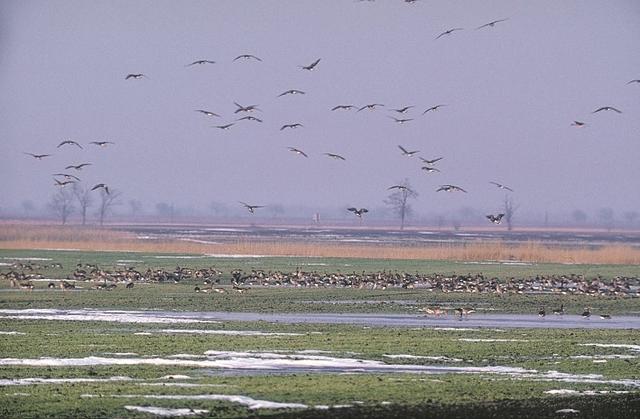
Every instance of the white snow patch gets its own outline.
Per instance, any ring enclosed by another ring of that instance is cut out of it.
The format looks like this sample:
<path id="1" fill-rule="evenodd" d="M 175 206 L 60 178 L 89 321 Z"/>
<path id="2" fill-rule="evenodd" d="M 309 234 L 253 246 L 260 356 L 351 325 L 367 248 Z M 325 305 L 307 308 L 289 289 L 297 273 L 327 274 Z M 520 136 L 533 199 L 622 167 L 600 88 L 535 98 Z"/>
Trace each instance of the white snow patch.
<path id="1" fill-rule="evenodd" d="M 492 339 L 470 338 L 459 338 L 458 341 L 473 342 L 529 342 L 529 340 L 523 339 Z"/>
<path id="2" fill-rule="evenodd" d="M 11 396 L 22 397 L 27 397 L 31 395 L 29 393 L 17 392 L 12 394 L 11 395 Z M 7 395 L 9 395 L 8 393 Z"/>
<path id="3" fill-rule="evenodd" d="M 253 331 L 243 330 L 211 330 L 189 329 L 163 329 L 163 330 L 158 331 L 162 333 L 177 334 L 183 333 L 184 334 L 210 334 L 223 335 L 246 336 L 304 336 L 304 333 L 294 333 L 272 332 Z"/>
<path id="4" fill-rule="evenodd" d="M 560 414 L 569 413 L 579 413 L 580 411 L 575 409 L 567 408 L 563 409 L 561 409 L 556 411 L 555 413 L 562 413 Z"/>
<path id="5" fill-rule="evenodd" d="M 129 352 L 105 352 L 102 354 L 106 355 L 119 356 L 135 356 L 139 355 L 137 353 Z"/>
<path id="6" fill-rule="evenodd" d="M 287 256 L 269 255 L 268 255 L 246 254 L 206 254 L 206 257 L 215 258 L 270 258 L 281 257 L 285 257 Z"/>
<path id="7" fill-rule="evenodd" d="M 168 380 L 188 379 L 192 379 L 193 378 L 187 375 L 181 375 L 177 374 L 175 375 L 166 375 L 159 378 L 159 379 Z"/>
<path id="8" fill-rule="evenodd" d="M 144 263 L 144 261 L 142 260 L 132 260 L 124 259 L 120 259 L 115 262 L 122 263 Z"/>
<path id="9" fill-rule="evenodd" d="M 294 408 L 306 408 L 309 406 L 298 403 L 284 403 L 253 399 L 249 397 L 240 395 L 227 395 L 204 394 L 200 395 L 112 395 L 112 397 L 121 398 L 140 398 L 162 400 L 208 400 L 227 401 L 244 405 L 251 409 L 271 409 Z"/>
<path id="10" fill-rule="evenodd" d="M 464 360 L 457 358 L 452 358 L 444 356 L 424 356 L 405 354 L 383 354 L 383 357 L 394 359 L 423 359 L 439 361 L 452 362 L 461 362 Z"/>
<path id="11" fill-rule="evenodd" d="M 21 385 L 50 384 L 81 383 L 98 383 L 105 382 L 128 381 L 134 381 L 134 379 L 126 376 L 116 376 L 104 379 L 92 378 L 37 378 L 5 379 L 0 379 L 0 386 Z"/>
<path id="12" fill-rule="evenodd" d="M 48 258 L 30 257 L 3 257 L 3 259 L 8 260 L 31 261 L 29 260 L 40 261 L 48 261 L 52 260 L 52 258 Z"/>
<path id="13" fill-rule="evenodd" d="M 179 416 L 193 416 L 201 414 L 208 413 L 210 410 L 198 409 L 193 409 L 185 408 L 173 409 L 157 407 L 149 406 L 139 406 L 126 405 L 124 408 L 131 411 L 135 411 L 139 412 L 152 414 L 158 416 L 168 416 L 172 417 Z"/>
<path id="14" fill-rule="evenodd" d="M 591 346 L 607 348 L 625 348 L 634 351 L 640 351 L 640 345 L 628 344 L 612 344 L 592 343 L 586 343 L 582 344 L 577 344 L 580 346 Z"/>
<path id="15" fill-rule="evenodd" d="M 84 309 L 74 310 L 40 309 L 0 309 L 0 317 L 4 318 L 19 319 L 27 319 L 75 321 L 100 321 L 124 323 L 158 323 L 162 324 L 203 323 L 220 323 L 219 321 L 194 319 L 168 313 L 157 313 L 141 311 L 99 310 Z"/>
<path id="16" fill-rule="evenodd" d="M 175 355 L 170 355 L 167 357 L 172 358 L 180 358 L 195 359 L 199 359 L 204 358 L 204 355 L 186 354 L 173 354 Z"/>
<path id="17" fill-rule="evenodd" d="M 629 391 L 615 390 L 589 390 L 581 391 L 569 389 L 553 389 L 555 390 L 550 390 L 543 392 L 547 394 L 558 395 L 586 395 L 591 396 L 609 394 L 626 394 L 630 393 Z"/>
<path id="18" fill-rule="evenodd" d="M 14 331 L 0 331 L 0 335 L 26 335 L 26 333 Z"/>
<path id="19" fill-rule="evenodd" d="M 158 382 L 154 383 L 140 383 L 139 386 L 145 386 L 168 387 L 179 387 L 188 388 L 209 387 L 226 387 L 229 385 L 223 384 L 201 384 L 195 383 L 173 382 Z"/>

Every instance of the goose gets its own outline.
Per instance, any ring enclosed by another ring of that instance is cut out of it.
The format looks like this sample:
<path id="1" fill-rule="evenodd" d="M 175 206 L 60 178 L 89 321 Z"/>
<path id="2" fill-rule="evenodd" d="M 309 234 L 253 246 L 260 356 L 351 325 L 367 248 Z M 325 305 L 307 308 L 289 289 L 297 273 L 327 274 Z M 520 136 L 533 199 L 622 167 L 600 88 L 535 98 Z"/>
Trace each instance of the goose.
<path id="1" fill-rule="evenodd" d="M 125 80 L 134 79 L 148 78 L 149 77 L 144 74 L 140 73 L 136 74 L 131 74 L 130 72 L 125 78 Z"/>
<path id="2" fill-rule="evenodd" d="M 73 180 L 58 181 L 60 180 L 54 179 L 55 183 L 54 185 L 60 187 L 64 187 L 69 184 L 73 184 L 77 182 Z"/>
<path id="3" fill-rule="evenodd" d="M 347 160 L 342 156 L 337 154 L 331 153 L 322 153 L 325 155 L 333 159 L 340 160 Z"/>
<path id="4" fill-rule="evenodd" d="M 288 147 L 289 151 L 290 151 L 297 154 L 305 157 L 308 158 L 308 155 L 301 150 L 293 147 Z"/>
<path id="5" fill-rule="evenodd" d="M 233 103 L 237 106 L 237 108 L 234 112 L 234 113 L 245 112 L 252 112 L 256 110 L 260 111 L 260 108 L 259 110 L 258 105 L 253 105 L 243 106 L 239 104 L 236 102 Z"/>
<path id="6" fill-rule="evenodd" d="M 203 114 L 207 116 L 215 117 L 219 117 L 221 116 L 213 112 L 206 110 L 198 109 L 200 110 L 195 110 L 195 111 Z"/>
<path id="7" fill-rule="evenodd" d="M 610 320 L 611 319 L 611 315 L 607 314 L 601 314 L 599 317 L 602 319 L 606 320 Z"/>
<path id="8" fill-rule="evenodd" d="M 356 106 L 352 105 L 337 105 L 331 109 L 331 111 L 340 110 L 350 110 L 356 108 Z"/>
<path id="9" fill-rule="evenodd" d="M 101 183 L 94 185 L 91 189 L 91 191 L 96 190 L 101 188 L 108 194 L 110 193 L 108 187 L 108 186 L 103 183 Z"/>
<path id="10" fill-rule="evenodd" d="M 80 170 L 85 167 L 93 164 L 91 163 L 82 163 L 78 165 L 70 165 L 65 167 L 65 170 L 71 169 Z"/>
<path id="11" fill-rule="evenodd" d="M 632 80 L 626 83 L 627 84 L 639 83 L 640 85 L 640 79 L 635 79 L 633 80 Z"/>
<path id="12" fill-rule="evenodd" d="M 597 113 L 603 111 L 613 111 L 620 114 L 623 112 L 614 107 L 608 106 L 603 106 L 605 107 L 601 107 L 593 111 L 592 113 Z"/>
<path id="13" fill-rule="evenodd" d="M 411 157 L 416 154 L 420 152 L 419 150 L 413 151 L 409 151 L 405 149 L 402 145 L 398 145 L 398 148 L 402 151 L 402 155 L 409 157 Z"/>
<path id="14" fill-rule="evenodd" d="M 423 112 L 423 115 L 431 111 L 435 111 L 442 107 L 446 106 L 448 105 L 442 104 L 437 104 L 439 105 L 435 105 L 427 109 Z"/>
<path id="15" fill-rule="evenodd" d="M 586 125 L 586 123 L 584 122 L 579 121 L 575 120 L 574 120 L 572 124 L 571 125 L 571 126 L 582 127 Z"/>
<path id="16" fill-rule="evenodd" d="M 244 202 L 240 201 L 238 202 L 243 205 L 249 212 L 253 214 L 255 213 L 255 209 L 262 208 L 265 206 L 259 205 L 250 205 Z"/>
<path id="17" fill-rule="evenodd" d="M 441 157 L 429 160 L 421 157 L 419 157 L 422 162 L 428 165 L 432 165 L 439 161 L 443 159 L 443 157 Z"/>
<path id="18" fill-rule="evenodd" d="M 564 313 L 564 307 L 562 303 L 559 309 L 554 309 L 553 312 L 554 315 L 563 315 Z"/>
<path id="19" fill-rule="evenodd" d="M 502 219 L 503 218 L 505 214 L 504 213 L 500 213 L 496 215 L 491 214 L 487 215 L 486 214 L 486 218 L 490 220 L 492 223 L 496 224 L 500 224 Z"/>
<path id="20" fill-rule="evenodd" d="M 303 95 L 307 93 L 305 92 L 300 90 L 294 89 L 290 89 L 278 95 L 278 97 L 281 97 L 287 95 L 294 95 L 299 94 Z"/>
<path id="21" fill-rule="evenodd" d="M 252 116 L 250 115 L 248 115 L 241 118 L 237 119 L 237 121 L 245 120 L 258 122 L 261 123 L 264 121 L 260 119 Z"/>
<path id="22" fill-rule="evenodd" d="M 513 192 L 515 191 L 511 188 L 502 184 L 496 182 L 490 181 L 489 183 L 494 185 L 501 189 L 507 190 L 511 192 Z"/>
<path id="23" fill-rule="evenodd" d="M 389 116 L 389 118 L 393 119 L 396 123 L 401 124 L 403 124 L 411 121 L 414 119 L 400 119 L 393 117 Z"/>
<path id="24" fill-rule="evenodd" d="M 305 70 L 312 71 L 318 64 L 321 60 L 319 57 L 317 60 L 307 66 L 301 66 L 299 67 Z"/>
<path id="25" fill-rule="evenodd" d="M 440 170 L 434 167 L 426 166 L 422 166 L 421 169 L 428 173 L 439 172 L 440 172 Z"/>
<path id="26" fill-rule="evenodd" d="M 388 187 L 387 190 L 397 189 L 402 191 L 413 192 L 409 187 L 402 185 L 395 185 Z"/>
<path id="27" fill-rule="evenodd" d="M 442 36 L 449 35 L 455 31 L 463 30 L 463 28 L 453 28 L 445 31 L 438 35 L 435 39 L 436 40 L 442 37 Z"/>
<path id="28" fill-rule="evenodd" d="M 508 20 L 508 18 L 503 18 L 505 19 L 498 19 L 480 26 L 475 29 L 478 30 L 487 27 L 495 27 L 496 24 Z"/>
<path id="29" fill-rule="evenodd" d="M 382 104 L 375 103 L 371 104 L 365 105 L 358 109 L 358 113 L 359 112 L 365 109 L 371 110 L 375 110 L 377 106 L 378 107 L 383 107 L 384 105 Z"/>
<path id="30" fill-rule="evenodd" d="M 251 59 L 256 60 L 261 62 L 263 60 L 258 57 L 254 55 L 250 54 L 243 54 L 234 58 L 234 62 L 240 59 L 248 60 Z"/>
<path id="31" fill-rule="evenodd" d="M 441 191 L 452 192 L 458 191 L 466 193 L 468 192 L 462 188 L 455 185 L 442 185 L 435 191 L 437 192 Z"/>
<path id="32" fill-rule="evenodd" d="M 425 307 L 418 310 L 425 313 L 425 316 L 432 315 L 439 317 L 442 315 L 447 315 L 447 311 L 439 307 L 435 307 L 431 308 L 429 307 Z"/>
<path id="33" fill-rule="evenodd" d="M 358 218 L 362 218 L 362 215 L 368 212 L 368 209 L 364 208 L 360 208 L 350 207 L 351 208 L 347 208 L 347 210 L 354 213 Z"/>
<path id="34" fill-rule="evenodd" d="M 57 148 L 59 148 L 64 145 L 74 145 L 80 148 L 80 149 L 84 149 L 83 148 L 80 144 L 75 141 L 71 140 L 65 140 L 58 144 Z"/>
<path id="35" fill-rule="evenodd" d="M 286 124 L 281 127 L 280 130 L 281 131 L 288 128 L 293 129 L 299 128 L 304 126 L 300 123 L 294 123 L 292 124 Z"/>
<path id="36" fill-rule="evenodd" d="M 116 143 L 109 141 L 94 141 L 89 144 L 93 144 L 101 147 L 105 147 L 108 145 L 112 145 Z"/>
<path id="37" fill-rule="evenodd" d="M 587 319 L 591 316 L 590 307 L 586 307 L 581 315 L 583 318 Z"/>
<path id="38" fill-rule="evenodd" d="M 462 320 L 463 315 L 464 316 L 466 317 L 469 315 L 475 312 L 475 311 L 476 310 L 471 307 L 460 307 L 462 308 L 457 308 L 453 311 L 458 315 L 459 315 Z"/>
<path id="39" fill-rule="evenodd" d="M 197 60 L 185 66 L 186 67 L 197 65 L 211 64 L 215 64 L 217 62 L 210 60 Z"/>
<path id="40" fill-rule="evenodd" d="M 24 154 L 29 155 L 38 160 L 42 160 L 44 158 L 49 157 L 52 155 L 50 154 L 36 154 L 24 152 Z"/>
<path id="41" fill-rule="evenodd" d="M 546 316 L 546 312 L 544 307 L 543 307 L 539 310 L 538 315 L 538 316 L 544 318 Z"/>

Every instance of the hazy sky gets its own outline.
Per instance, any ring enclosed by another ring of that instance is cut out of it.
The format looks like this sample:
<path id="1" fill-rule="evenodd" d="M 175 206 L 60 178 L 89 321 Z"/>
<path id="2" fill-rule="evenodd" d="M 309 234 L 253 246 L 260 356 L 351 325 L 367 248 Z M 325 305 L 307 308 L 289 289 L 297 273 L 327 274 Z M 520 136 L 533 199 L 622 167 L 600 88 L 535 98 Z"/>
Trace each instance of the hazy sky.
<path id="1" fill-rule="evenodd" d="M 43 204 L 57 191 L 51 176 L 70 164 L 94 163 L 77 174 L 89 187 L 101 181 L 122 192 L 124 200 L 139 198 L 149 210 L 160 201 L 205 208 L 213 200 L 235 206 L 238 201 L 308 207 L 379 206 L 389 193 L 386 188 L 406 178 L 420 195 L 413 206 L 417 212 L 440 211 L 469 206 L 489 212 L 499 209 L 505 192 L 488 183 L 493 180 L 513 187 L 515 201 L 529 211 L 592 210 L 606 206 L 620 211 L 640 209 L 640 83 L 626 84 L 640 77 L 640 1 L 444 1 L 424 0 L 409 5 L 400 0 L 357 2 L 351 0 L 205 1 L 5 1 L 0 2 L 0 116 L 0 206 L 17 208 L 24 199 Z M 233 102 L 259 105 L 264 123 L 237 120 Z M 418 158 L 401 156 L 399 144 L 426 158 L 445 157 L 437 165 L 441 173 L 424 173 Z M 386 104 L 375 111 L 330 111 L 337 104 Z M 434 192 L 440 184 L 458 184 L 469 193 Z M 68 137 L 81 143 L 85 149 L 55 146 Z M 116 145 L 102 149 L 87 143 L 98 140 L 114 141 Z M 232 60 L 241 54 L 255 54 L 264 61 Z M 624 113 L 592 112 L 601 106 L 614 106 Z M 211 65 L 185 66 L 199 58 L 217 61 Z M 300 89 L 307 94 L 276 97 L 287 89 Z M 280 131 L 280 125 L 299 122 L 304 128 Z M 290 153 L 288 145 L 305 150 L 309 159 Z M 23 152 L 55 155 L 39 162 Z M 410 105 L 416 106 L 403 116 L 389 110 Z M 223 118 L 201 116 L 195 109 L 212 110 Z M 145 73 L 149 78 L 124 80 L 128 73 Z M 347 161 L 330 160 L 323 152 L 342 154 Z M 507 18 L 493 27 L 476 30 L 481 24 Z M 436 104 L 449 105 L 422 116 L 424 110 Z M 400 126 L 389 116 L 415 119 Z M 465 28 L 435 40 L 440 33 L 451 28 Z M 314 71 L 300 69 L 321 57 Z M 570 125 L 575 119 L 588 124 L 580 129 Z M 211 127 L 236 122 L 228 131 Z"/>

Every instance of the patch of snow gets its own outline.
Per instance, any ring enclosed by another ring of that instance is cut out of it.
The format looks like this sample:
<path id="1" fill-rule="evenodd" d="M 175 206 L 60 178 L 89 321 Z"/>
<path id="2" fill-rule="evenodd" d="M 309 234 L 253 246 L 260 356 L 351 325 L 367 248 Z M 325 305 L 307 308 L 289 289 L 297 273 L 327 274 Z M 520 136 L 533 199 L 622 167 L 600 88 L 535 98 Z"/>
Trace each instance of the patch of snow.
<path id="1" fill-rule="evenodd" d="M 223 335 L 246 336 L 303 336 L 306 334 L 300 333 L 294 333 L 272 332 L 251 331 L 243 330 L 212 330 L 190 329 L 163 329 L 163 330 L 158 331 L 162 333 L 177 334 L 183 333 L 184 334 L 210 334 Z"/>
<path id="2" fill-rule="evenodd" d="M 387 358 L 396 359 L 423 359 L 439 361 L 452 362 L 461 362 L 464 360 L 457 358 L 452 358 L 444 356 L 422 356 L 418 355 L 400 354 L 383 354 L 382 356 Z"/>
<path id="3" fill-rule="evenodd" d="M 578 346 L 591 346 L 607 348 L 625 348 L 634 351 L 640 351 L 640 345 L 628 344 L 612 344 L 592 343 L 586 343 L 582 344 L 578 344 Z"/>
<path id="4" fill-rule="evenodd" d="M 561 409 L 556 411 L 555 413 L 561 413 L 559 414 L 570 413 L 579 413 L 580 411 L 575 409 L 567 408 L 563 409 Z"/>
<path id="5" fill-rule="evenodd" d="M 200 409 L 193 409 L 185 408 L 173 409 L 157 407 L 149 406 L 137 406 L 127 405 L 123 407 L 128 410 L 133 411 L 152 414 L 156 416 L 167 416 L 171 417 L 180 416 L 193 416 L 201 414 L 208 413 L 210 410 Z"/>
<path id="6" fill-rule="evenodd" d="M 141 311 L 99 310 L 84 309 L 74 310 L 42 309 L 0 309 L 0 317 L 15 319 L 26 319 L 76 321 L 99 321 L 125 323 L 152 323 L 171 324 L 194 323 L 220 323 L 219 321 L 209 320 L 203 320 L 183 317 L 169 313 L 157 313 Z"/>
<path id="7" fill-rule="evenodd" d="M 250 397 L 239 395 L 226 395 L 204 394 L 202 395 L 112 395 L 112 397 L 121 398 L 140 398 L 162 400 L 207 400 L 226 401 L 241 404 L 246 406 L 250 409 L 274 409 L 297 408 L 306 408 L 309 406 L 298 403 L 283 403 L 254 399 Z"/>
<path id="8" fill-rule="evenodd" d="M 97 383 L 123 381 L 134 381 L 134 379 L 126 376 L 117 376 L 104 379 L 94 378 L 31 378 L 9 379 L 0 379 L 0 386 L 21 385 L 50 384 L 79 383 Z"/>
<path id="9" fill-rule="evenodd" d="M 0 335 L 26 335 L 26 333 L 14 331 L 0 331 Z"/>
<path id="10" fill-rule="evenodd" d="M 529 342 L 529 340 L 523 339 L 492 339 L 470 338 L 461 338 L 457 340 L 459 341 L 472 342 Z"/>

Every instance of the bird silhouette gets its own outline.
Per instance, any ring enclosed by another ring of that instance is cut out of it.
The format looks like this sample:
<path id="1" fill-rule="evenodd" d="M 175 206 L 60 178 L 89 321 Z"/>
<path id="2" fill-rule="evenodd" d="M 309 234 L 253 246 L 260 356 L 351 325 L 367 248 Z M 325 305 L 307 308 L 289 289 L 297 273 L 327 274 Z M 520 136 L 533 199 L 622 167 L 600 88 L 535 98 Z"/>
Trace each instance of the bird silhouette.
<path id="1" fill-rule="evenodd" d="M 359 112 L 366 109 L 369 110 L 374 110 L 378 107 L 382 107 L 385 105 L 381 104 L 375 103 L 373 104 L 371 104 L 365 105 L 358 109 L 358 113 Z"/>
<path id="2" fill-rule="evenodd" d="M 411 151 L 406 150 L 402 145 L 398 145 L 398 147 L 401 151 L 403 156 L 411 157 L 420 152 L 419 150 Z"/>
<path id="3" fill-rule="evenodd" d="M 436 172 L 440 172 L 440 170 L 434 167 L 426 166 L 424 166 L 420 168 L 428 173 Z"/>
<path id="4" fill-rule="evenodd" d="M 248 115 L 241 118 L 237 119 L 237 121 L 245 120 L 258 122 L 262 123 L 264 121 L 260 119 L 252 116 L 250 115 Z"/>
<path id="5" fill-rule="evenodd" d="M 58 144 L 57 148 L 60 148 L 61 146 L 68 145 L 74 145 L 80 148 L 80 149 L 84 149 L 83 148 L 80 144 L 75 141 L 71 140 L 65 140 Z"/>
<path id="6" fill-rule="evenodd" d="M 427 159 L 420 157 L 419 157 L 422 162 L 428 165 L 432 165 L 439 161 L 443 159 L 443 157 L 439 157 L 434 159 Z"/>
<path id="7" fill-rule="evenodd" d="M 186 67 L 197 65 L 211 64 L 215 64 L 215 61 L 209 60 L 198 60 L 186 65 Z"/>
<path id="8" fill-rule="evenodd" d="M 299 94 L 303 95 L 307 93 L 305 92 L 300 90 L 294 89 L 290 89 L 278 95 L 278 97 L 281 97 L 287 95 L 294 95 Z"/>
<path id="9" fill-rule="evenodd" d="M 331 109 L 332 111 L 339 110 L 350 110 L 356 108 L 354 105 L 337 105 Z"/>
<path id="10" fill-rule="evenodd" d="M 110 194 L 110 192 L 108 186 L 103 183 L 101 183 L 94 185 L 91 189 L 91 191 L 96 190 L 102 188 L 107 193 L 105 194 Z"/>
<path id="11" fill-rule="evenodd" d="M 502 219 L 503 218 L 505 214 L 504 213 L 500 213 L 496 215 L 490 214 L 485 216 L 490 221 L 495 224 L 500 224 Z"/>
<path id="12" fill-rule="evenodd" d="M 342 156 L 337 154 L 331 153 L 322 153 L 325 155 L 331 158 L 338 160 L 347 160 Z"/>
<path id="13" fill-rule="evenodd" d="M 49 157 L 52 155 L 50 154 L 36 154 L 25 152 L 23 153 L 30 156 L 38 160 L 42 160 L 44 158 Z"/>
<path id="14" fill-rule="evenodd" d="M 299 67 L 305 70 L 312 71 L 313 71 L 316 66 L 317 66 L 321 59 L 319 57 L 317 60 L 307 66 L 301 66 Z"/>
<path id="15" fill-rule="evenodd" d="M 392 119 L 397 123 L 400 124 L 404 124 L 413 120 L 414 119 L 400 119 L 390 116 L 388 117 Z"/>
<path id="16" fill-rule="evenodd" d="M 111 145 L 115 144 L 114 142 L 106 141 L 94 141 L 89 144 L 93 144 L 102 147 L 106 147 L 107 145 Z"/>
<path id="17" fill-rule="evenodd" d="M 387 188 L 387 190 L 390 190 L 397 189 L 404 192 L 404 191 L 409 192 L 413 192 L 409 187 L 402 185 L 394 185 Z"/>
<path id="18" fill-rule="evenodd" d="M 414 106 L 405 106 L 405 107 L 397 109 L 391 109 L 391 111 L 394 111 L 398 113 L 402 114 L 406 113 L 409 109 L 416 107 Z"/>
<path id="19" fill-rule="evenodd" d="M 431 111 L 435 111 L 439 109 L 441 107 L 446 106 L 448 105 L 443 104 L 440 104 L 433 106 L 427 109 L 423 112 L 423 115 Z"/>
<path id="20" fill-rule="evenodd" d="M 586 123 L 584 122 L 579 121 L 575 120 L 574 120 L 572 124 L 571 125 L 571 126 L 582 127 L 586 125 Z"/>
<path id="21" fill-rule="evenodd" d="M 448 185 L 442 185 L 435 191 L 437 192 L 441 191 L 452 192 L 458 191 L 462 192 L 467 193 L 467 191 L 460 187 L 455 185 L 451 185 L 447 184 Z"/>
<path id="22" fill-rule="evenodd" d="M 92 163 L 82 163 L 78 165 L 70 165 L 66 167 L 65 166 L 65 170 L 71 169 L 78 170 L 83 170 L 81 169 L 87 166 L 92 165 Z"/>
<path id="23" fill-rule="evenodd" d="M 508 20 L 508 18 L 504 18 L 506 19 L 501 19 L 495 20 L 480 26 L 476 28 L 476 30 L 481 29 L 487 27 L 495 27 L 496 24 Z"/>
<path id="24" fill-rule="evenodd" d="M 253 59 L 261 62 L 263 60 L 258 57 L 254 55 L 250 54 L 243 54 L 234 58 L 234 62 L 240 59 L 249 60 L 249 59 Z"/>
<path id="25" fill-rule="evenodd" d="M 290 151 L 297 154 L 305 157 L 308 158 L 308 155 L 301 150 L 293 147 L 288 147 L 289 151 Z"/>
<path id="26" fill-rule="evenodd" d="M 223 130 L 227 130 L 231 128 L 234 124 L 235 123 L 228 123 L 230 124 L 214 126 L 216 128 Z"/>
<path id="27" fill-rule="evenodd" d="M 214 117 L 219 117 L 221 116 L 213 112 L 206 110 L 198 109 L 200 110 L 195 110 L 195 111 L 205 115 L 207 116 Z"/>
<path id="28" fill-rule="evenodd" d="M 463 28 L 453 28 L 445 31 L 438 35 L 435 39 L 436 40 L 442 37 L 442 36 L 449 35 L 455 31 L 463 30 Z"/>
<path id="29" fill-rule="evenodd" d="M 74 180 L 70 180 L 60 181 L 54 178 L 55 184 L 55 186 L 62 187 L 66 186 L 66 185 L 75 183 L 75 181 Z"/>
<path id="30" fill-rule="evenodd" d="M 280 129 L 280 131 L 284 130 L 288 128 L 293 129 L 303 127 L 303 124 L 299 123 L 294 123 L 292 124 L 287 124 L 283 125 Z"/>
<path id="31" fill-rule="evenodd" d="M 496 182 L 490 181 L 489 183 L 494 185 L 501 189 L 507 190 L 513 192 L 515 191 L 511 188 L 502 184 Z"/>
<path id="32" fill-rule="evenodd" d="M 125 78 L 125 80 L 134 79 L 148 78 L 149 77 L 144 74 L 140 73 L 136 73 L 138 74 L 128 74 Z"/>
<path id="33" fill-rule="evenodd" d="M 609 106 L 603 106 L 605 107 L 601 107 L 593 111 L 592 113 L 597 113 L 603 111 L 613 111 L 620 114 L 623 112 L 621 111 L 616 108 Z"/>
<path id="34" fill-rule="evenodd" d="M 70 180 L 72 179 L 76 181 L 81 181 L 79 180 L 81 179 L 76 176 L 70 174 L 62 173 L 55 173 L 57 174 L 53 174 L 53 176 L 61 176 L 65 178 L 66 180 Z"/>
<path id="35" fill-rule="evenodd" d="M 238 202 L 243 205 L 249 212 L 253 214 L 255 213 L 255 209 L 261 208 L 265 207 L 261 205 L 251 205 L 241 201 Z"/>
<path id="36" fill-rule="evenodd" d="M 260 111 L 260 108 L 259 110 L 258 105 L 253 105 L 243 106 L 239 104 L 236 102 L 233 103 L 237 106 L 237 108 L 234 112 L 234 113 L 245 112 L 252 112 L 257 110 Z"/>
<path id="37" fill-rule="evenodd" d="M 354 213 L 358 218 L 362 218 L 362 215 L 368 212 L 368 209 L 364 208 L 360 208 L 350 207 L 351 208 L 347 208 L 347 210 Z"/>

